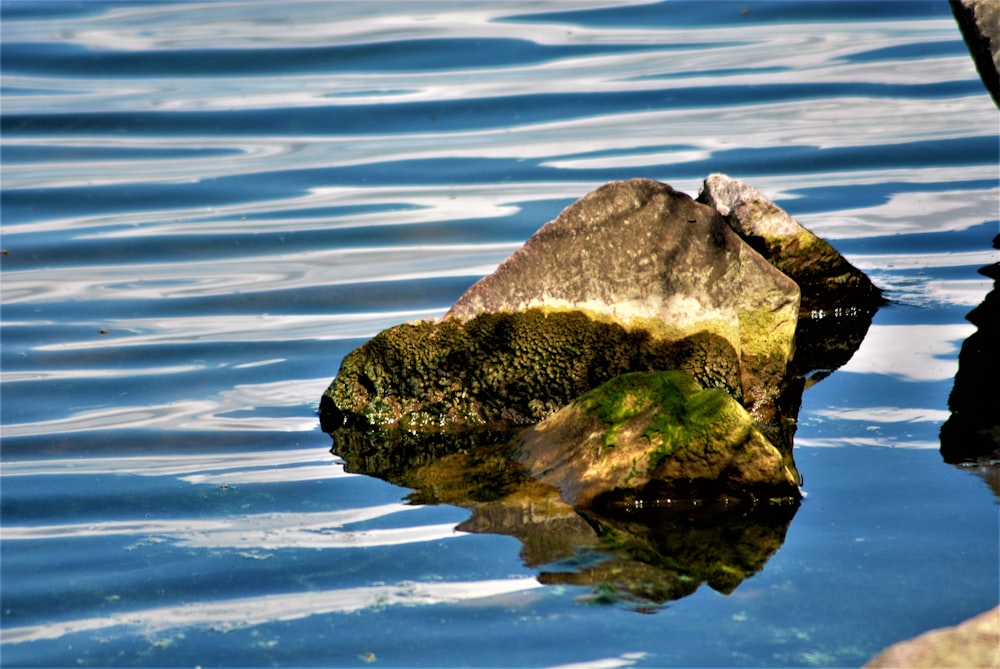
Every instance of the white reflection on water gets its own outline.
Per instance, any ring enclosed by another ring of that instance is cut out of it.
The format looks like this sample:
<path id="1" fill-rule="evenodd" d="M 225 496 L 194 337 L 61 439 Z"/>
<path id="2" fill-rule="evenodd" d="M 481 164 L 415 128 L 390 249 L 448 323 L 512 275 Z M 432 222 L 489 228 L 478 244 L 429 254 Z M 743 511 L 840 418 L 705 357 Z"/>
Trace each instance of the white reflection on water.
<path id="1" fill-rule="evenodd" d="M 192 262 L 67 266 L 5 273 L 4 303 L 66 301 L 78 299 L 164 299 L 224 295 L 372 282 L 391 282 L 455 276 L 478 276 L 492 271 L 501 260 L 519 245 L 514 243 L 472 245 L 371 247 L 248 256 Z"/>
<path id="2" fill-rule="evenodd" d="M 844 366 L 838 369 L 838 373 L 877 374 L 891 376 L 904 381 L 915 382 L 941 381 L 953 378 L 958 368 L 957 353 L 963 340 L 976 330 L 971 324 L 949 324 L 945 325 L 875 325 L 871 326 L 860 348 Z"/>
<path id="3" fill-rule="evenodd" d="M 925 276 L 912 276 L 908 277 L 882 273 L 872 273 L 872 277 L 876 284 L 886 291 L 890 300 L 895 303 L 921 307 L 944 305 L 957 305 L 971 307 L 978 305 L 993 286 L 990 280 L 945 280 L 929 279 Z M 970 269 L 969 275 L 973 273 L 975 269 Z"/>
<path id="4" fill-rule="evenodd" d="M 158 404 L 135 405 L 117 404 L 78 411 L 66 416 L 41 421 L 3 425 L 4 437 L 84 432 L 98 430 L 149 429 L 290 432 L 311 432 L 318 429 L 316 416 L 305 408 L 313 405 L 329 384 L 329 378 L 296 379 L 260 384 L 242 384 L 208 398 L 185 398 Z M 267 410 L 279 407 L 298 407 L 306 409 L 293 416 L 267 416 Z M 59 348 L 90 348 L 89 342 L 78 342 L 76 346 L 68 345 Z"/>
<path id="5" fill-rule="evenodd" d="M 339 511 L 304 513 L 264 513 L 213 519 L 131 520 L 36 526 L 5 526 L 2 533 L 5 541 L 31 540 L 74 539 L 115 536 L 130 536 L 170 540 L 178 546 L 206 548 L 230 548 L 275 550 L 293 548 L 334 549 L 378 547 L 436 541 L 462 536 L 453 523 L 375 529 L 349 530 L 343 526 L 422 508 L 398 503 Z"/>
<path id="6" fill-rule="evenodd" d="M 981 266 L 996 262 L 1000 256 L 1000 252 L 994 250 L 959 252 L 926 253 L 870 254 L 852 256 L 852 261 L 860 270 L 894 270 L 932 268 Z"/>
<path id="7" fill-rule="evenodd" d="M 828 236 L 832 238 L 848 236 L 853 238 L 962 230 L 993 220 L 998 216 L 997 203 L 1000 198 L 1000 188 L 990 188 L 977 190 L 952 190 L 940 192 L 905 192 L 893 194 L 886 203 L 871 207 L 843 209 L 836 212 L 836 224 L 817 226 Z M 800 222 L 811 228 L 815 218 L 832 218 L 827 214 L 821 215 L 806 215 L 799 217 Z"/>
<path id="8" fill-rule="evenodd" d="M 633 652 L 631 653 L 624 653 L 617 657 L 612 657 L 577 663 L 563 664 L 550 666 L 548 669 L 617 669 L 623 667 L 630 667 L 650 654 L 643 652 Z"/>
<path id="9" fill-rule="evenodd" d="M 31 381 L 54 381 L 74 379 L 92 379 L 125 378 L 178 374 L 198 371 L 204 369 L 206 365 L 185 365 L 164 367 L 146 366 L 138 369 L 132 368 L 100 368 L 23 371 L 4 372 L 3 377 L 4 383 Z M 15 328 L 19 323 L 8 322 L 4 324 Z"/>
<path id="10" fill-rule="evenodd" d="M 528 592 L 543 586 L 534 578 L 514 578 L 478 581 L 422 583 L 408 582 L 387 586 L 378 586 L 286 593 L 145 609 L 76 620 L 47 622 L 43 625 L 16 627 L 5 626 L 1 642 L 8 644 L 59 638 L 72 634 L 118 627 L 139 628 L 139 632 L 149 634 L 191 626 L 205 626 L 217 631 L 226 631 L 274 622 L 294 620 L 322 614 L 355 612 L 360 610 L 390 606 L 427 606 L 445 603 L 455 605 L 474 603 L 489 604 L 490 598 L 500 597 L 504 607 L 511 607 L 511 599 L 503 595 Z"/>
<path id="11" fill-rule="evenodd" d="M 864 421 L 871 423 L 929 422 L 943 423 L 951 415 L 949 411 L 923 408 L 883 407 L 865 407 L 863 408 L 841 409 L 829 408 L 809 411 L 810 413 L 826 418 L 838 420 Z"/>
<path id="12" fill-rule="evenodd" d="M 973 307 L 980 304 L 985 296 L 993 288 L 993 282 L 988 279 L 939 279 L 929 278 L 921 271 L 915 273 L 911 270 L 923 270 L 956 267 L 970 267 L 969 276 L 975 276 L 974 269 L 996 262 L 1000 257 L 996 250 L 968 252 L 915 253 L 851 255 L 850 260 L 855 266 L 869 274 L 893 303 L 917 306 L 958 305 Z"/>
<path id="13" fill-rule="evenodd" d="M 97 338 L 32 347 L 38 351 L 94 350 L 196 342 L 289 342 L 303 340 L 329 341 L 347 339 L 370 338 L 382 330 L 406 322 L 441 316 L 448 306 L 435 309 L 429 309 L 326 315 L 230 315 L 222 319 L 216 316 L 173 317 L 161 319 L 112 319 L 92 321 L 77 321 L 79 325 L 89 325 L 109 329 L 109 334 Z"/>
<path id="14" fill-rule="evenodd" d="M 841 448 L 849 446 L 891 448 L 899 448 L 919 450 L 940 450 L 940 441 L 899 440 L 891 437 L 870 437 L 851 436 L 847 437 L 815 438 L 795 437 L 795 448 Z"/>
<path id="15" fill-rule="evenodd" d="M 314 448 L 265 451 L 248 451 L 236 453 L 194 453 L 151 455 L 123 455 L 112 457 L 89 457 L 51 458 L 35 460 L 7 460 L 3 462 L 3 476 L 43 476 L 112 474 L 146 476 L 203 476 L 204 478 L 194 482 L 204 482 L 211 476 L 236 472 L 275 471 L 287 474 L 290 468 L 325 463 L 328 468 L 325 478 L 333 476 L 354 476 L 343 472 L 342 466 Z"/>
<path id="16" fill-rule="evenodd" d="M 85 186 L 95 184 L 164 183 L 194 181 L 223 176 L 263 174 L 288 169 L 317 169 L 409 160 L 449 158 L 540 159 L 543 165 L 571 168 L 601 167 L 608 157 L 580 155 L 613 151 L 633 154 L 634 163 L 619 155 L 614 167 L 656 167 L 649 154 L 662 155 L 661 166 L 711 157 L 724 150 L 740 148 L 808 147 L 831 148 L 882 146 L 907 142 L 979 136 L 997 114 L 995 108 L 976 97 L 919 100 L 895 99 L 889 108 L 883 99 L 850 97 L 826 98 L 823 104 L 805 110 L 799 101 L 732 105 L 721 109 L 685 108 L 606 114 L 476 130 L 359 135 L 247 137 L 115 138 L 115 146 L 136 149 L 177 147 L 237 150 L 241 155 L 145 159 L 138 157 L 125 161 L 38 162 L 5 166 L 5 188 Z M 179 209 L 105 216 L 92 223 L 148 221 L 151 216 L 167 220 L 185 219 L 205 212 Z M 911 172 L 930 182 L 945 181 L 950 170 L 969 178 L 978 168 L 915 168 Z M 72 229 L 81 224 L 75 220 L 49 220 L 35 224 L 15 226 L 15 230 Z M 796 186 L 829 185 L 828 174 L 795 173 Z M 829 127 L 845 117 L 857 120 L 853 132 L 830 134 Z M 15 138 L 4 142 L 11 145 L 65 145 L 55 140 Z M 67 142 L 72 146 L 107 146 L 104 136 L 92 138 L 77 137 Z M 244 204 L 232 209 L 236 217 L 268 206 L 257 203 L 251 210 Z M 684 127 L 684 137 L 664 136 L 664 128 Z M 649 149 L 666 145 L 684 146 L 684 150 L 660 153 Z M 450 220 L 445 211 L 426 214 L 422 220 Z M 894 168 L 874 172 L 880 182 L 889 181 Z M 855 184 L 866 175 L 861 165 L 851 173 Z M 462 201 L 466 217 L 477 210 L 474 202 Z M 421 201 L 420 193 L 412 191 L 400 202 Z M 496 186 L 478 189 L 486 199 Z M 302 206 L 318 206 L 313 197 L 307 197 Z M 986 170 L 984 178 L 995 178 L 995 171 Z M 549 82 L 531 82 L 535 90 Z M 381 203 L 397 201 L 383 196 Z M 580 196 L 580 188 L 568 192 Z"/>

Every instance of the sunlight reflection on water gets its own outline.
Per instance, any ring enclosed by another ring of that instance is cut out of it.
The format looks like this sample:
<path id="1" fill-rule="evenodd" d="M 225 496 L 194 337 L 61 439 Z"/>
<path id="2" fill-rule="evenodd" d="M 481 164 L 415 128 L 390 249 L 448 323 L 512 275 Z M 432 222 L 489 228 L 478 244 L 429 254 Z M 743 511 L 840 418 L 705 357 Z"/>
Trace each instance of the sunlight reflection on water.
<path id="1" fill-rule="evenodd" d="M 886 643 L 967 616 L 995 599 L 995 512 L 991 496 L 937 463 L 938 434 L 961 341 L 974 330 L 962 317 L 990 288 L 975 270 L 998 257 L 988 247 L 997 219 L 997 116 L 946 8 L 926 3 L 753 3 L 673 3 L 647 7 L 647 2 L 283 2 L 3 3 L 3 533 L 2 636 L 5 665 L 357 665 L 371 648 L 385 666 L 477 665 L 504 659 L 520 666 L 857 666 Z M 542 586 L 514 539 L 455 531 L 466 510 L 402 503 L 406 490 L 346 471 L 317 425 L 316 404 L 344 353 L 388 326 L 441 315 L 467 285 L 491 270 L 560 209 L 605 181 L 647 175 L 693 195 L 713 170 L 748 181 L 869 273 L 891 298 L 850 363 L 806 392 L 796 439 L 809 494 L 781 548 L 747 586 L 728 596 L 705 589 L 653 617 L 579 602 L 572 587 Z"/>

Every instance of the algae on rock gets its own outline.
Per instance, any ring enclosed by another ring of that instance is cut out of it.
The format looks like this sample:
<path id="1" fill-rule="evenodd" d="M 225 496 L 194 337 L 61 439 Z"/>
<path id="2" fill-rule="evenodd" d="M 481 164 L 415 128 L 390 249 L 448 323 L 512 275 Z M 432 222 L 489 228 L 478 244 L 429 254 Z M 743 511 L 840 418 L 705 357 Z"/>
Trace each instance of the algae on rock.
<path id="1" fill-rule="evenodd" d="M 707 387 L 720 388 L 740 398 L 740 365 L 732 346 L 718 335 L 700 331 L 676 340 L 659 340 L 645 330 L 634 330 L 575 311 L 551 311 L 535 308 L 519 313 L 482 313 L 466 321 L 455 319 L 409 323 L 387 329 L 345 357 L 337 377 L 320 404 L 325 432 L 342 427 L 397 427 L 407 430 L 506 428 L 538 422 L 586 391 L 618 375 L 632 371 L 675 369 L 687 371 Z"/>
<path id="2" fill-rule="evenodd" d="M 675 498 L 798 498 L 799 479 L 790 452 L 783 453 L 765 437 L 746 410 L 723 390 L 702 388 L 692 376 L 679 371 L 624 374 L 586 393 L 546 420 L 521 432 L 519 458 L 536 478 L 559 489 L 567 502 L 578 507 L 605 506 L 626 500 L 631 504 Z"/>

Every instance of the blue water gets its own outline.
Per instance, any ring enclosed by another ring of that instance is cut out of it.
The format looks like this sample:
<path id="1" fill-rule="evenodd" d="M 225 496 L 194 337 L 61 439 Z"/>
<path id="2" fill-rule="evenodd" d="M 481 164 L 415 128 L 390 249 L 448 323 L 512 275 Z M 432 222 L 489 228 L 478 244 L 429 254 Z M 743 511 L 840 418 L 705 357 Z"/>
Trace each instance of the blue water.
<path id="1" fill-rule="evenodd" d="M 975 269 L 997 259 L 989 243 L 998 230 L 999 115 L 980 82 L 945 2 L 307 2 L 7 2 L 2 3 L 2 294 L 0 660 L 4 666 L 474 666 L 726 667 L 859 666 L 887 644 L 977 614 L 998 603 L 998 508 L 992 491 L 971 473 L 943 464 L 937 449 L 960 344 L 974 329 L 963 318 L 991 287 Z M 807 497 L 766 566 L 727 596 L 704 586 L 646 616 L 623 604 L 596 605 L 586 586 L 543 585 L 513 537 L 457 531 L 470 512 L 456 507 L 406 504 L 408 490 L 344 471 L 316 417 L 318 401 L 345 354 L 385 327 L 443 313 L 460 294 L 569 203 L 608 180 L 650 176 L 694 195 L 709 172 L 727 172 L 764 192 L 871 275 L 890 297 L 852 361 L 805 393 L 794 451 Z"/>

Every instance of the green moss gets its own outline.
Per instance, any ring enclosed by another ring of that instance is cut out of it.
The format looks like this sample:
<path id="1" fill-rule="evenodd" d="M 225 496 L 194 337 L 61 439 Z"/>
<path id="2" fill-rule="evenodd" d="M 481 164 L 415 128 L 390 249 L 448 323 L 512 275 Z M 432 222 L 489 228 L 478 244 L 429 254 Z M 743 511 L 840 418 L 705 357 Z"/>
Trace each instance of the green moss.
<path id="1" fill-rule="evenodd" d="M 581 396 L 575 403 L 588 415 L 597 418 L 606 427 L 602 439 L 603 447 L 614 447 L 618 433 L 627 426 L 643 428 L 642 436 L 650 443 L 649 468 L 653 469 L 665 458 L 695 443 L 709 449 L 716 438 L 723 435 L 731 435 L 734 429 L 750 431 L 750 423 L 745 411 L 730 395 L 718 389 L 703 389 L 691 375 L 674 370 L 662 372 L 624 374 Z M 738 442 L 744 440 L 744 435 L 735 435 Z"/>
<path id="2" fill-rule="evenodd" d="M 739 397 L 739 362 L 732 347 L 719 336 L 703 332 L 672 342 L 658 340 L 649 333 L 591 319 L 585 312 L 532 309 L 524 312 L 484 314 L 464 322 L 456 319 L 399 325 L 384 331 L 347 355 L 320 408 L 325 427 L 395 425 L 405 429 L 422 430 L 467 426 L 521 425 L 538 422 L 590 389 L 626 372 L 676 368 L 693 373 L 705 385 L 721 387 Z"/>

